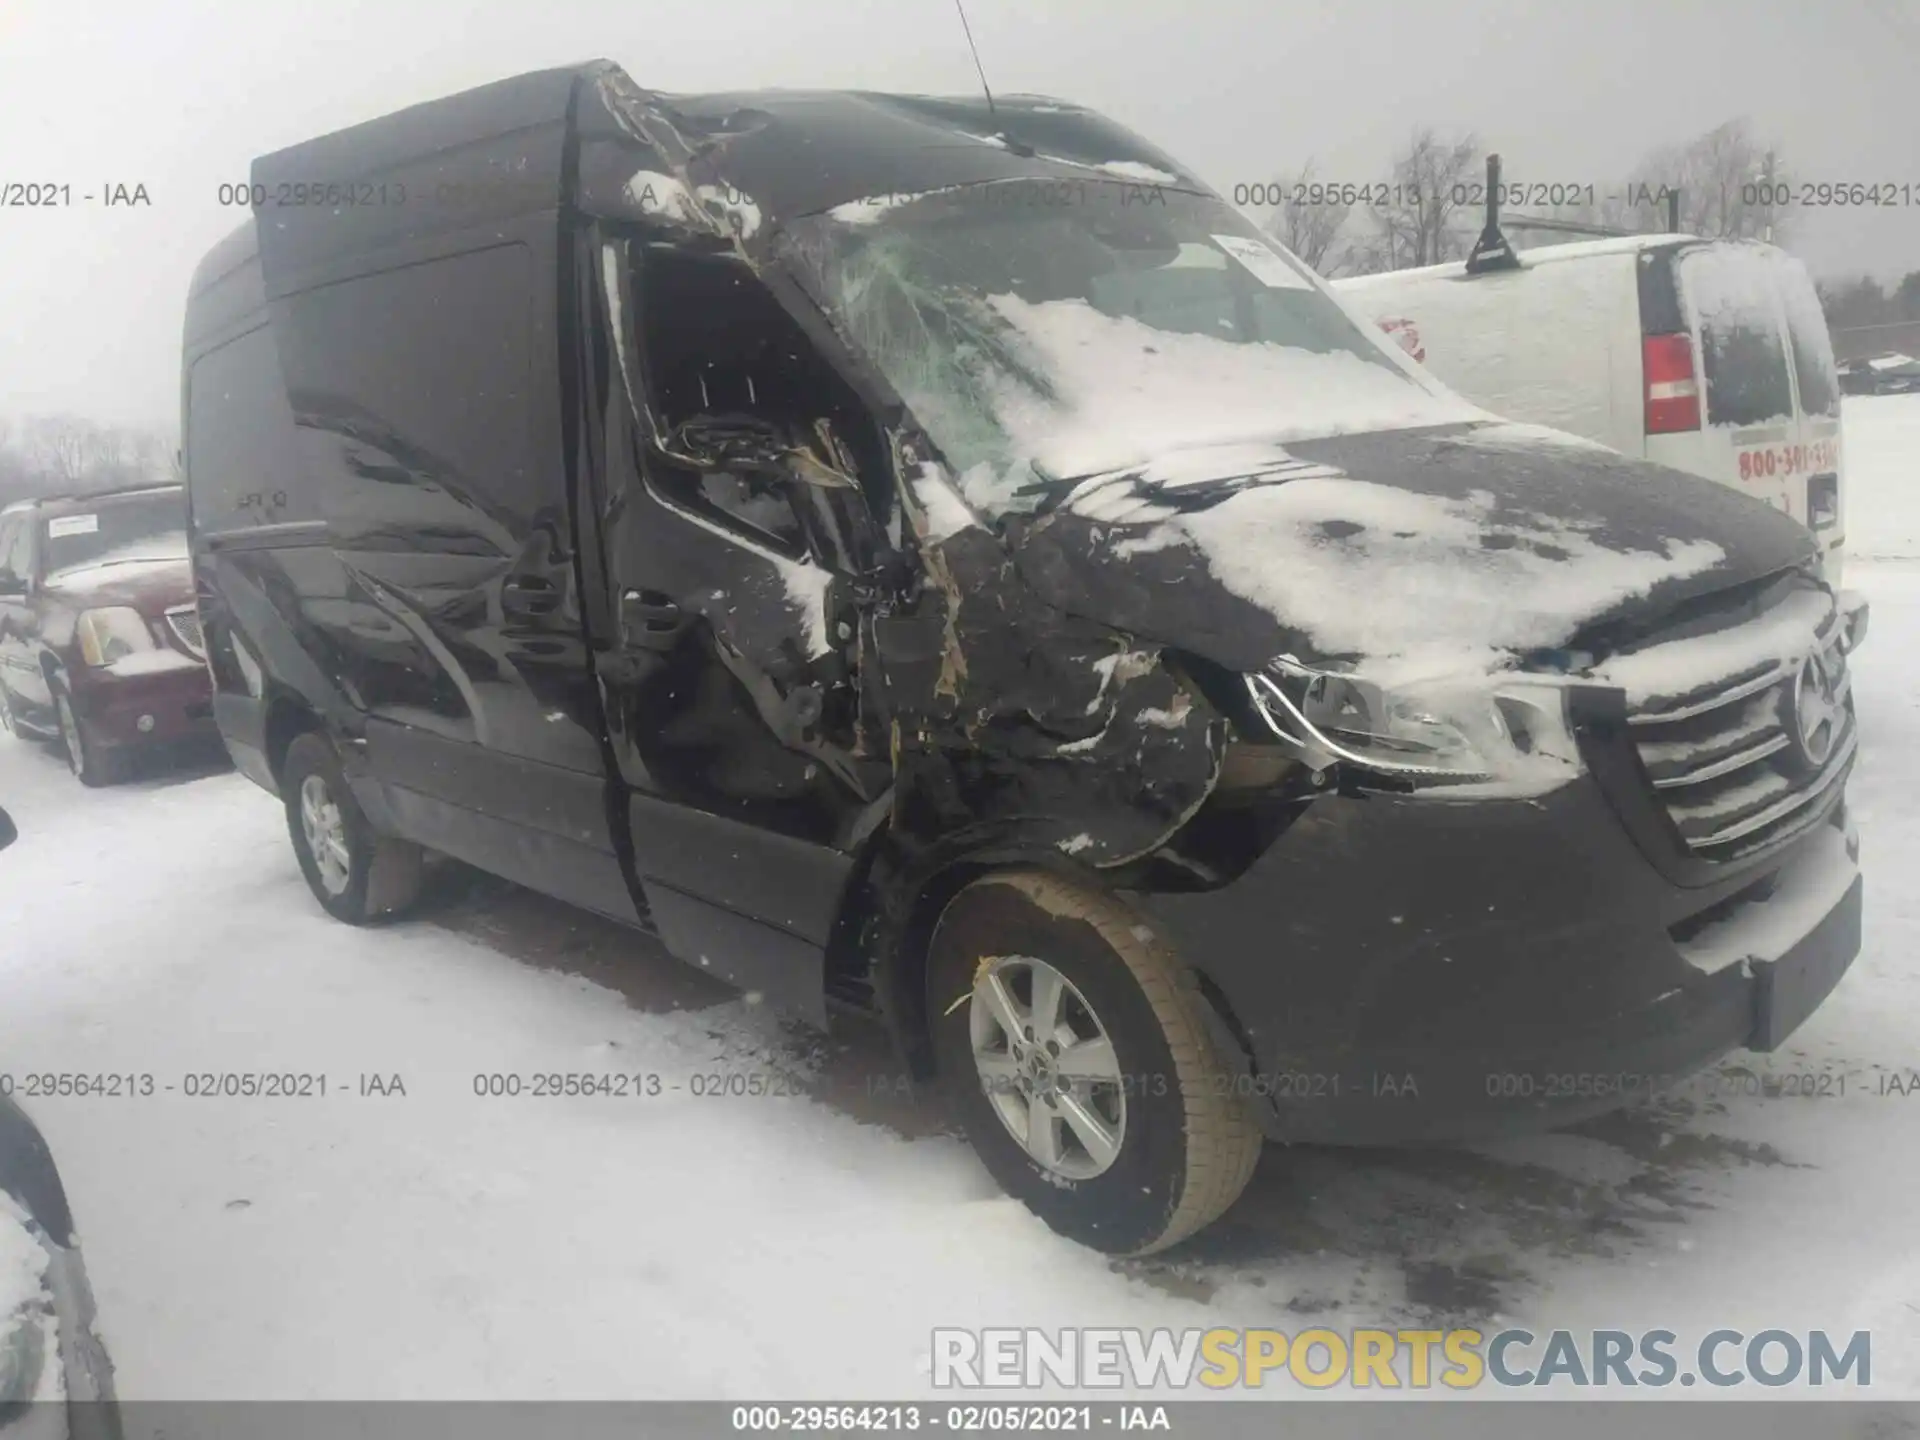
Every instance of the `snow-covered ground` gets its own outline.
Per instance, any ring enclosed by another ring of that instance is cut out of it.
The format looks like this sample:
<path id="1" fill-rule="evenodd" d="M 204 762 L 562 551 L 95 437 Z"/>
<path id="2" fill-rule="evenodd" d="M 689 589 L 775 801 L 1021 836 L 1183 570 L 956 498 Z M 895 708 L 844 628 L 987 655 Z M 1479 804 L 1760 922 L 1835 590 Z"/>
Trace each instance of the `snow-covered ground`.
<path id="1" fill-rule="evenodd" d="M 1852 396 L 1844 401 L 1843 432 L 1849 491 L 1846 517 L 1850 555 L 1911 560 L 1920 556 L 1920 452 L 1920 398 L 1914 395 Z"/>
<path id="2" fill-rule="evenodd" d="M 1881 1075 L 1912 1077 L 1920 1057 L 1920 505 L 1920 396 L 1848 400 L 1852 550 L 1849 581 L 1873 598 L 1873 630 L 1856 672 L 1865 748 L 1853 789 L 1869 883 L 1866 949 L 1837 993 L 1779 1055 L 1734 1057 L 1760 1073 L 1846 1075 L 1844 1097 L 1747 1096 L 1738 1082 L 1555 1135 L 1468 1150 L 1376 1154 L 1270 1148 L 1245 1199 L 1212 1231 L 1152 1262 L 1115 1263 L 1058 1239 L 995 1188 L 962 1145 L 892 1096 L 885 1051 L 865 1038 L 811 1052 L 764 1013 L 713 990 L 647 946 L 546 902 L 490 890 L 386 930 L 354 930 L 325 918 L 303 888 L 275 804 L 238 776 L 189 772 L 88 792 L 42 746 L 0 737 L 0 795 L 23 837 L 0 861 L 0 1069 L 154 1076 L 155 1094 L 28 1101 L 66 1177 L 123 1398 L 900 1397 L 923 1394 L 933 1326 L 1355 1326 L 1463 1323 L 1577 1329 L 1873 1329 L 1875 1395 L 1920 1394 L 1920 1095 L 1881 1094 Z M 661 1075 L 664 1093 L 647 1098 L 517 1099 L 476 1095 L 475 1075 L 556 1071 Z M 325 1076 L 325 1096 L 190 1099 L 188 1077 L 235 1072 Z M 694 1098 L 694 1077 L 749 1076 L 798 1093 Z"/>

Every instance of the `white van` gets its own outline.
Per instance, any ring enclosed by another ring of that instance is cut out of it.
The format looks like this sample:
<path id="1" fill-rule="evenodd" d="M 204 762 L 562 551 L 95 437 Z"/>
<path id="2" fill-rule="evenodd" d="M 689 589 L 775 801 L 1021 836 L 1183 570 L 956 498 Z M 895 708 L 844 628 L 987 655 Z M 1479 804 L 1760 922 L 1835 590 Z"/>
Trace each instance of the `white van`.
<path id="1" fill-rule="evenodd" d="M 1445 383 L 1495 413 L 1583 435 L 1628 454 L 1697 474 L 1761 498 L 1811 527 L 1821 537 L 1827 580 L 1838 587 L 1844 541 L 1844 491 L 1839 382 L 1824 314 L 1803 264 L 1771 244 L 1660 234 L 1555 245 L 1514 252 L 1520 266 L 1469 275 L 1461 262 L 1335 281 L 1336 292 L 1363 317 L 1383 326 Z"/>

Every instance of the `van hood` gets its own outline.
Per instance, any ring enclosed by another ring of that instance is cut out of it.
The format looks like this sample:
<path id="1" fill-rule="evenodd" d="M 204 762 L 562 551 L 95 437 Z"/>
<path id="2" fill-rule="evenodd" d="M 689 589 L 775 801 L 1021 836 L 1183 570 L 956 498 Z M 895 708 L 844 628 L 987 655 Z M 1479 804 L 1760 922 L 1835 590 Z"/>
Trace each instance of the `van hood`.
<path id="1" fill-rule="evenodd" d="M 1493 672 L 1607 623 L 1646 624 L 1685 601 L 1814 562 L 1812 534 L 1787 515 L 1720 485 L 1539 426 L 1480 422 L 1274 444 L 1244 443 L 1171 452 L 1142 465 L 1090 476 L 1046 479 L 1037 509 L 1007 522 L 1004 533 L 1022 577 L 1050 606 L 1246 672 L 1288 653 L 1307 663 L 1353 666 L 1381 680 Z"/>

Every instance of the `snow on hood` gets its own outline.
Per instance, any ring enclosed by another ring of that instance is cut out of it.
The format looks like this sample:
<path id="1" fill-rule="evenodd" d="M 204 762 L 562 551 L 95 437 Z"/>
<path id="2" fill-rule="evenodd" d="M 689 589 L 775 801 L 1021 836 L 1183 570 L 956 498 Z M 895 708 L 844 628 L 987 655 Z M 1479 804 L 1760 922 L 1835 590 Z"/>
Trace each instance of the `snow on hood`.
<path id="1" fill-rule="evenodd" d="M 1047 604 L 1155 643 L 1189 651 L 1233 670 L 1257 670 L 1284 653 L 1314 665 L 1354 668 L 1377 680 L 1465 679 L 1511 668 L 1533 652 L 1562 648 L 1592 626 L 1643 627 L 1675 605 L 1807 565 L 1815 552 L 1809 531 L 1788 517 L 1726 487 L 1613 452 L 1490 422 L 1276 443 L 1244 442 L 1170 453 L 1140 466 L 1044 484 L 1034 512 L 1007 516 L 999 526 L 1023 578 Z"/>
<path id="2" fill-rule="evenodd" d="M 1390 365 L 1343 352 L 1321 353 L 1267 343 L 1242 343 L 1157 329 L 1130 317 L 1110 317 L 1080 299 L 1034 303 L 1003 294 L 991 304 L 1037 351 L 1058 398 L 1056 404 L 1008 385 L 1001 390 L 998 416 L 1018 452 L 1040 472 L 1071 477 L 1145 463 L 1170 452 L 1248 440 L 1272 441 L 1443 424 L 1483 418 L 1482 412 L 1453 396 L 1433 393 Z"/>
<path id="3" fill-rule="evenodd" d="M 177 554 L 141 554 L 142 544 L 107 553 L 81 564 L 58 570 L 49 575 L 47 583 L 50 589 L 80 591 L 86 590 L 153 586 L 189 574 L 190 561 L 184 548 Z"/>
<path id="4" fill-rule="evenodd" d="M 1485 490 L 1451 498 L 1348 477 L 1334 467 L 1296 459 L 1270 445 L 1256 448 L 1267 468 L 1225 502 L 1186 513 L 1133 483 L 1090 482 L 1068 502 L 1086 518 L 1152 526 L 1146 534 L 1122 543 L 1140 549 L 1191 544 L 1220 585 L 1307 635 L 1319 653 L 1361 657 L 1369 677 L 1382 681 L 1491 672 L 1506 667 L 1515 654 L 1561 644 L 1576 623 L 1645 593 L 1659 582 L 1711 569 L 1725 557 L 1722 547 L 1704 539 L 1670 543 L 1654 550 L 1618 549 L 1595 538 L 1599 524 L 1516 511 Z M 1189 485 L 1223 466 L 1193 461 L 1184 466 Z M 1170 489 L 1178 490 L 1180 466 L 1165 466 Z"/>
<path id="5" fill-rule="evenodd" d="M 1809 638 L 1831 617 L 1835 604 L 1828 592 L 1812 589 L 1795 593 L 1756 620 L 1709 637 L 1690 637 L 1652 646 L 1613 658 L 1593 670 L 1595 680 L 1624 689 L 1630 704 L 1641 708 L 1673 702 L 1699 687 L 1702 675 L 1719 677 L 1740 674 L 1801 659 L 1806 654 Z"/>

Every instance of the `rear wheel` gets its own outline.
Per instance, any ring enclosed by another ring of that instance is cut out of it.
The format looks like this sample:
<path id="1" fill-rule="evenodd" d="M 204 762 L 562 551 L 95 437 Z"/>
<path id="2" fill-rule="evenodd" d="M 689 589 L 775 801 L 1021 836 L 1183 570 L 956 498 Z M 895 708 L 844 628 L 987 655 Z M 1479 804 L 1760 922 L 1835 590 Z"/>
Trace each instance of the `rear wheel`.
<path id="1" fill-rule="evenodd" d="M 280 776 L 290 837 L 303 874 L 316 899 L 334 917 L 351 924 L 367 924 L 402 913 L 419 896 L 423 854 L 417 845 L 375 833 L 356 803 L 331 742 L 316 732 L 299 735 L 288 748 Z"/>
<path id="2" fill-rule="evenodd" d="M 981 1160 L 1002 1185 L 1060 1233 L 1108 1253 L 1138 1256 L 1166 1248 L 1207 1225 L 1233 1204 L 1252 1174 L 1262 1143 L 1252 1115 L 1202 1022 L 1194 976 L 1142 918 L 1111 895 L 1040 872 L 1012 872 L 979 880 L 956 896 L 940 919 L 929 954 L 929 1010 L 941 1086 Z"/>
<path id="3" fill-rule="evenodd" d="M 125 751 L 102 745 L 86 722 L 78 714 L 64 685 L 55 681 L 52 691 L 60 733 L 71 771 L 84 784 L 91 787 L 103 787 L 123 781 L 131 772 L 131 756 Z"/>

